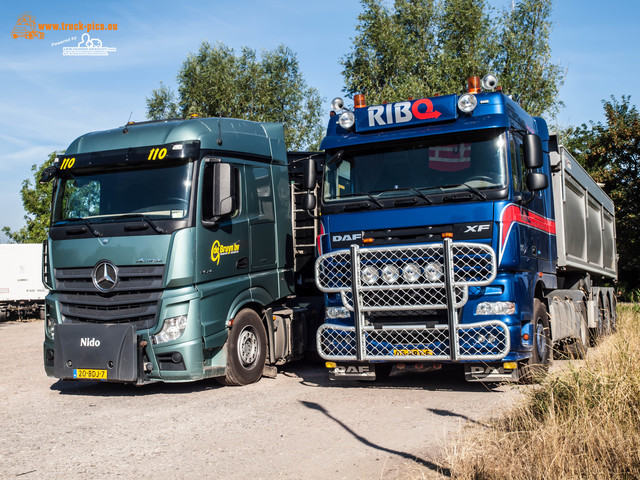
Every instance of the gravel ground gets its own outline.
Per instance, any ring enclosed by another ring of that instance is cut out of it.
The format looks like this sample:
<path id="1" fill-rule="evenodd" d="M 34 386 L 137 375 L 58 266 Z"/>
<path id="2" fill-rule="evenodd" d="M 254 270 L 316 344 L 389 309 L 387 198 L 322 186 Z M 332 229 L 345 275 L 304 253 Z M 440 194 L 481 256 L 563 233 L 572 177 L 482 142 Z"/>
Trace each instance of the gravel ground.
<path id="1" fill-rule="evenodd" d="M 461 369 L 455 368 L 430 373 L 394 374 L 386 381 L 374 384 L 329 382 L 323 365 L 299 362 L 280 368 L 276 379 L 263 378 L 259 383 L 244 387 L 222 387 L 212 380 L 186 384 L 157 384 L 140 387 L 119 384 L 64 382 L 45 376 L 42 364 L 43 325 L 41 321 L 0 323 L 0 478 L 40 478 L 59 479 L 115 478 L 341 479 L 403 478 L 412 468 L 425 467 L 427 472 L 437 470 L 449 440 L 465 426 L 498 414 L 518 396 L 518 388 L 503 386 L 492 389 L 484 385 L 465 383 Z"/>

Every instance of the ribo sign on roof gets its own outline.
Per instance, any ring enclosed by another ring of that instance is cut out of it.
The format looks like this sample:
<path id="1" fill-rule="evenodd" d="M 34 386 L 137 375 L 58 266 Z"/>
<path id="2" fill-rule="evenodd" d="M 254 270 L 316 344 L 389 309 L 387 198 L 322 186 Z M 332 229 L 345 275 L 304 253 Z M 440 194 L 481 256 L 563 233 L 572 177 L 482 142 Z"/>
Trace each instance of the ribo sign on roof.
<path id="1" fill-rule="evenodd" d="M 399 127 L 451 120 L 456 119 L 456 94 L 438 97 L 426 98 L 410 101 L 405 101 L 388 104 L 378 105 L 355 109 L 356 125 L 356 131 L 361 132 L 365 131 Z"/>

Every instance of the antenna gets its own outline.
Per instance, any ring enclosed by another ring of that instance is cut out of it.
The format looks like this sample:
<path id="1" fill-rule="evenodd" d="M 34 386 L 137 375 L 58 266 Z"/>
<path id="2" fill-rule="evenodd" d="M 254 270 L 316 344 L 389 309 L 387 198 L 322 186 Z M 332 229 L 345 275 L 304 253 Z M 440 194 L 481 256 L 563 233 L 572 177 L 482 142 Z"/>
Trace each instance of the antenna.
<path id="1" fill-rule="evenodd" d="M 127 134 L 128 132 L 128 126 L 131 122 L 131 119 L 133 112 L 131 111 L 129 118 L 122 132 L 123 134 Z"/>

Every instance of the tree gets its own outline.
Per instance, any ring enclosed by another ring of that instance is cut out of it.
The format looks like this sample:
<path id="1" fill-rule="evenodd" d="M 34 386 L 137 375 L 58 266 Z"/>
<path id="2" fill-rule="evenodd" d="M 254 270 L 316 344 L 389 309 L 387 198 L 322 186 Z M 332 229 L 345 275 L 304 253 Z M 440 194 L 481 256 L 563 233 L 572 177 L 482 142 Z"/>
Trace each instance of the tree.
<path id="1" fill-rule="evenodd" d="M 364 92 L 369 103 L 404 100 L 410 97 L 424 97 L 438 94 L 461 93 L 466 90 L 467 77 L 496 73 L 506 93 L 516 93 L 524 108 L 536 116 L 545 113 L 555 114 L 559 106 L 556 97 L 563 80 L 563 75 L 559 65 L 551 64 L 549 43 L 551 0 L 520 0 L 515 2 L 512 9 L 495 14 L 485 0 L 395 0 L 392 7 L 387 7 L 382 0 L 361 0 L 363 11 L 358 17 L 357 34 L 353 41 L 352 49 L 342 60 L 345 91 L 349 96 Z"/>
<path id="2" fill-rule="evenodd" d="M 591 124 L 571 129 L 564 133 L 569 134 L 564 142 L 585 168 L 596 180 L 604 185 L 604 189 L 615 203 L 617 244 L 619 259 L 619 277 L 622 284 L 632 290 L 640 287 L 640 258 L 637 253 L 640 249 L 640 216 L 637 209 L 640 204 L 640 114 L 629 96 L 622 96 L 621 102 L 613 97 L 607 101 L 603 101 L 606 123 Z"/>
<path id="3" fill-rule="evenodd" d="M 282 45 L 271 51 L 265 51 L 259 59 L 254 50 L 244 46 L 238 56 L 232 48 L 220 43 L 215 46 L 203 41 L 198 52 L 187 57 L 177 75 L 178 91 L 177 95 L 163 84 L 147 98 L 147 116 L 153 120 L 179 116 L 185 118 L 190 115 L 232 117 L 258 121 L 280 122 L 284 124 L 287 147 L 291 149 L 317 148 L 323 132 L 322 117 L 322 99 L 317 90 L 307 85 L 301 73 L 296 55 L 292 50 Z"/>
<path id="4" fill-rule="evenodd" d="M 551 51 L 549 45 L 549 38 L 551 31 L 550 17 L 552 8 L 552 0 L 522 0 L 514 4 L 513 10 L 504 12 L 502 20 L 502 28 L 498 49 L 499 54 L 494 64 L 501 83 L 506 93 L 515 94 L 523 108 L 531 114 L 537 116 L 547 113 L 554 116 L 563 103 L 556 99 L 564 79 L 564 73 L 560 65 L 551 63 Z"/>
<path id="5" fill-rule="evenodd" d="M 30 179 L 24 179 L 20 193 L 24 208 L 27 214 L 24 217 L 26 225 L 17 231 L 13 231 L 7 226 L 3 227 L 2 231 L 8 238 L 10 243 L 41 243 L 46 239 L 48 231 L 50 220 L 52 189 L 53 182 L 49 182 L 45 184 L 40 184 L 39 180 L 44 169 L 52 165 L 55 158 L 64 152 L 54 152 L 50 154 L 48 159 L 39 166 L 35 164 L 30 168 L 33 173 L 34 184 Z"/>

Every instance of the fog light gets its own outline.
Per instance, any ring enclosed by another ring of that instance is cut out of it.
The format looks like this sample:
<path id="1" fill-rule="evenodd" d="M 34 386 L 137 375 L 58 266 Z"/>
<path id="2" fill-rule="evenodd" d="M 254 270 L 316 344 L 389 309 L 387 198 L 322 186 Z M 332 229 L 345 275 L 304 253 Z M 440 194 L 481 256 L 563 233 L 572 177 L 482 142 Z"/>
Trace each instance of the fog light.
<path id="1" fill-rule="evenodd" d="M 175 340 L 182 336 L 185 330 L 187 323 L 187 315 L 180 315 L 182 316 L 173 317 L 165 319 L 163 325 L 162 330 L 157 334 L 152 336 L 153 344 L 159 344 Z"/>
<path id="2" fill-rule="evenodd" d="M 392 265 L 387 265 L 382 268 L 381 276 L 384 281 L 389 284 L 396 283 L 399 277 L 399 270 L 396 266 Z"/>
<path id="3" fill-rule="evenodd" d="M 517 369 L 517 362 L 504 362 L 503 364 L 503 368 L 506 370 L 513 370 Z"/>
<path id="4" fill-rule="evenodd" d="M 326 368 L 331 369 L 338 367 L 336 366 L 338 365 L 334 362 L 326 362 L 325 364 Z"/>

